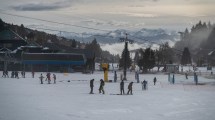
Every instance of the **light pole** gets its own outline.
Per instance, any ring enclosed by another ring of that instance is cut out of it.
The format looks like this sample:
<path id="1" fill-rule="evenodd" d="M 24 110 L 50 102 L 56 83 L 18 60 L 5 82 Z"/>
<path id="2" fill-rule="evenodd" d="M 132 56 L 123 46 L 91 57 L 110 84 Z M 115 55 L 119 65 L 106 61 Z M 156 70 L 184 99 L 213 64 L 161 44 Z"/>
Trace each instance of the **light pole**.
<path id="1" fill-rule="evenodd" d="M 124 67 L 123 72 L 124 76 L 123 80 L 127 80 L 126 76 L 127 66 L 127 61 L 128 47 L 128 41 L 131 45 L 134 41 L 127 38 L 127 34 L 128 35 L 126 32 L 126 38 L 120 38 L 121 43 L 122 42 L 125 42 L 125 46 L 124 51 L 125 49 L 124 53 L 125 51 L 124 56 L 124 65 L 123 69 Z"/>

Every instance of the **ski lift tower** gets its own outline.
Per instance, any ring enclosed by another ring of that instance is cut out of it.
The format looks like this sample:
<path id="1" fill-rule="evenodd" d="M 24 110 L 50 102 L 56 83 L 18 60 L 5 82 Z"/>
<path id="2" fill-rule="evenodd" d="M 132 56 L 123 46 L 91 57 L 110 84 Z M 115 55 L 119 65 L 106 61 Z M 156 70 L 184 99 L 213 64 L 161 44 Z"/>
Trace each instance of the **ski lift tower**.
<path id="1" fill-rule="evenodd" d="M 126 38 L 120 38 L 121 43 L 122 42 L 125 42 L 125 46 L 124 51 L 125 49 L 124 59 L 125 57 L 124 62 L 124 66 L 123 73 L 124 75 L 123 80 L 127 80 L 126 76 L 127 66 L 127 61 L 128 47 L 128 43 L 133 44 L 134 41 L 127 38 L 127 34 L 128 35 L 126 32 Z"/>

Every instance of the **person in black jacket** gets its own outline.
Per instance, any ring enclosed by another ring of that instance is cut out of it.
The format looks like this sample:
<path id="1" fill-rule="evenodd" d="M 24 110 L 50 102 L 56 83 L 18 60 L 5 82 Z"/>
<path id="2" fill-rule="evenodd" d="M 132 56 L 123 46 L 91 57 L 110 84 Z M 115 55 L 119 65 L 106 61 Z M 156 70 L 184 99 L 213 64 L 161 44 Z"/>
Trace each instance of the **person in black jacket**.
<path id="1" fill-rule="evenodd" d="M 155 86 L 157 81 L 156 77 L 155 76 L 153 80 L 154 84 Z"/>
<path id="2" fill-rule="evenodd" d="M 99 93 L 103 92 L 101 93 L 105 94 L 104 87 L 105 84 L 102 78 L 100 81 Z"/>
<path id="3" fill-rule="evenodd" d="M 91 79 L 90 82 L 90 87 L 91 89 L 90 94 L 93 94 L 94 80 L 95 79 Z"/>
<path id="4" fill-rule="evenodd" d="M 120 83 L 120 89 L 121 95 L 124 94 L 124 83 L 123 79 Z"/>
<path id="5" fill-rule="evenodd" d="M 129 94 L 129 92 L 132 96 L 133 92 L 132 94 L 132 88 L 133 82 L 130 82 L 128 86 L 128 90 L 127 94 Z"/>
<path id="6" fill-rule="evenodd" d="M 147 88 L 147 81 L 145 80 L 143 81 L 142 82 L 142 90 L 146 90 Z"/>

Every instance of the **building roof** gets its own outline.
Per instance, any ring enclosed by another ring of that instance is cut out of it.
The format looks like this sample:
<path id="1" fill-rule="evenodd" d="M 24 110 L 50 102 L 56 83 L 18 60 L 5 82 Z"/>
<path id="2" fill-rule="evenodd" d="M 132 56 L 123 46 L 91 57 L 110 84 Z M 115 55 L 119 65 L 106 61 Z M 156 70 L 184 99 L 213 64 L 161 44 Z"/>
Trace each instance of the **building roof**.
<path id="1" fill-rule="evenodd" d="M 68 53 L 74 53 L 83 54 L 87 57 L 86 58 L 90 59 L 94 59 L 95 57 L 95 56 L 94 52 L 86 49 L 74 49 L 70 48 L 72 49 L 67 50 L 69 49 L 66 50 L 70 52 Z"/>
<path id="2" fill-rule="evenodd" d="M 21 37 L 16 33 L 9 29 L 5 29 L 5 30 L 0 31 L 0 41 L 8 40 L 6 41 L 11 40 L 24 40 L 24 41 L 26 40 Z"/>
<path id="3" fill-rule="evenodd" d="M 0 49 L 3 48 L 7 48 L 13 51 L 14 50 L 18 47 L 22 46 L 27 45 L 27 44 L 26 40 L 25 40 L 16 33 L 9 29 L 5 29 L 5 30 L 0 31 Z"/>

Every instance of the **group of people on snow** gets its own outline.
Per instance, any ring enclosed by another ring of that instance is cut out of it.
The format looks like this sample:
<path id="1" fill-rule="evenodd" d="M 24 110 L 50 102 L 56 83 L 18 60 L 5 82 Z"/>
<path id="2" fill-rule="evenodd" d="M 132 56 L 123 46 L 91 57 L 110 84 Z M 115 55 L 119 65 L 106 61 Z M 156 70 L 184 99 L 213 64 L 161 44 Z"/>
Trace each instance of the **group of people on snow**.
<path id="1" fill-rule="evenodd" d="M 11 78 L 15 78 L 19 79 L 19 71 L 11 71 L 11 75 L 10 76 Z M 3 73 L 2 77 L 7 78 L 5 77 L 9 78 L 9 74 L 8 76 L 9 72 L 7 71 L 3 71 Z M 25 71 L 21 71 L 21 74 L 24 79 L 25 77 Z"/>
<path id="2" fill-rule="evenodd" d="M 124 89 L 124 81 L 123 79 L 120 83 L 120 95 L 121 95 L 125 94 Z M 127 94 L 131 94 L 132 95 L 133 94 L 132 91 L 133 82 L 130 82 L 128 86 L 128 90 Z"/>
<path id="3" fill-rule="evenodd" d="M 51 73 L 47 73 L 46 76 L 45 82 L 46 81 L 48 81 L 48 84 L 51 84 Z M 45 78 L 42 74 L 42 72 L 39 78 L 40 80 L 41 85 L 42 84 L 44 83 L 43 80 Z M 57 75 L 53 74 L 53 80 L 54 82 L 52 83 L 56 84 L 56 76 Z"/>
<path id="4" fill-rule="evenodd" d="M 99 93 L 105 94 L 104 87 L 105 84 L 103 79 L 100 79 Z M 94 79 L 91 79 L 90 81 L 90 85 L 91 91 L 90 89 L 90 94 L 94 94 L 93 91 L 94 83 Z"/>
<path id="5" fill-rule="evenodd" d="M 104 87 L 105 83 L 103 79 L 100 79 L 99 93 L 101 93 L 105 94 Z M 121 80 L 120 85 L 120 95 L 124 95 L 125 94 L 124 85 L 124 80 Z M 132 96 L 133 93 L 132 89 L 133 85 L 133 82 L 131 82 L 128 84 L 128 88 L 127 95 L 131 94 Z M 147 85 L 148 87 L 148 82 L 145 80 L 141 82 L 142 86 L 142 90 L 147 90 L 148 89 Z M 94 94 L 93 91 L 94 83 L 94 79 L 91 79 L 90 82 L 90 94 Z M 156 85 L 157 79 L 155 76 L 153 80 L 154 85 Z"/>
<path id="6" fill-rule="evenodd" d="M 104 87 L 105 83 L 103 79 L 100 79 L 99 93 L 105 94 Z M 133 95 L 133 90 L 132 92 L 133 88 L 133 82 L 131 82 L 128 84 L 128 88 L 127 95 L 131 94 L 129 95 Z M 124 81 L 123 79 L 120 83 L 120 94 L 118 95 L 125 95 L 124 85 Z M 90 82 L 90 94 L 95 94 L 93 93 L 94 83 L 94 79 L 91 79 Z M 141 81 L 142 85 L 142 90 L 147 90 L 147 85 L 148 83 L 145 79 L 142 83 Z M 155 77 L 153 81 L 154 83 L 155 86 L 157 80 L 156 77 Z"/>

